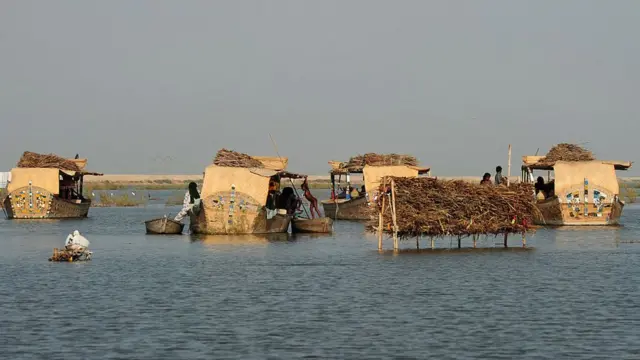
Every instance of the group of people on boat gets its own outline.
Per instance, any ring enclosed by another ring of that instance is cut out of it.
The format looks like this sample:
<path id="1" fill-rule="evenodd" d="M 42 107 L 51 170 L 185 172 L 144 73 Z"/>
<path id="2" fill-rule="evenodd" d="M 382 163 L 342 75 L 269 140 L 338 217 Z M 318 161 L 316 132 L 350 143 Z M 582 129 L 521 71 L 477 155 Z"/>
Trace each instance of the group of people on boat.
<path id="1" fill-rule="evenodd" d="M 534 184 L 536 197 L 546 199 L 553 197 L 555 194 L 555 180 L 550 180 L 549 182 L 545 183 L 543 176 L 539 176 L 536 181 L 535 186 Z"/>
<path id="2" fill-rule="evenodd" d="M 496 174 L 494 178 L 494 181 L 492 182 L 490 173 L 485 173 L 480 183 L 482 185 L 507 185 L 507 177 L 503 176 L 502 173 L 502 167 L 497 165 L 496 170 Z"/>
<path id="3" fill-rule="evenodd" d="M 332 199 L 343 199 L 347 198 L 347 194 L 348 194 L 353 198 L 361 196 L 364 196 L 366 192 L 365 187 L 363 184 L 360 188 L 361 189 L 357 189 L 350 185 L 347 187 L 339 187 L 339 191 L 337 195 L 335 193 L 333 189 L 332 192 Z"/>

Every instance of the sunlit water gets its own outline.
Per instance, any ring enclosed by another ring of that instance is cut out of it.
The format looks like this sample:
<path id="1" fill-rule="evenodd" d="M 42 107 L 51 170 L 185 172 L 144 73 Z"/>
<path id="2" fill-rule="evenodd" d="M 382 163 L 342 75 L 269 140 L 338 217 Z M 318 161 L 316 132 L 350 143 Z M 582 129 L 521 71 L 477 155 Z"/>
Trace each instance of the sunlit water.
<path id="1" fill-rule="evenodd" d="M 0 358 L 13 359 L 187 359 L 338 358 L 369 359 L 398 358 L 469 359 L 473 358 L 520 359 L 640 359 L 640 207 L 627 206 L 621 229 L 542 229 L 527 241 L 534 251 L 501 251 L 501 239 L 481 239 L 478 245 L 495 250 L 458 252 L 456 241 L 440 240 L 435 245 L 452 251 L 391 254 L 377 252 L 377 238 L 364 234 L 361 223 L 336 222 L 333 236 L 222 237 L 160 236 L 145 235 L 143 221 L 180 208 L 166 209 L 160 201 L 145 208 L 94 208 L 86 220 L 41 222 L 0 220 Z M 87 263 L 48 263 L 53 247 L 61 247 L 66 235 L 77 228 L 90 239 L 95 258 Z M 415 248 L 414 241 L 403 243 L 405 248 Z M 513 238 L 513 247 L 521 245 L 519 239 Z"/>

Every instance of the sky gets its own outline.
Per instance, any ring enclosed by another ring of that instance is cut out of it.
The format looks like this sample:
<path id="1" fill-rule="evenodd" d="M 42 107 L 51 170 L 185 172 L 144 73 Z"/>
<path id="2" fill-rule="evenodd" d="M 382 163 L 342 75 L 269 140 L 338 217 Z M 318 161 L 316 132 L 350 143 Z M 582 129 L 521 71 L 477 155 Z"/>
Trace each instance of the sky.
<path id="1" fill-rule="evenodd" d="M 289 157 L 289 170 L 311 174 L 326 174 L 329 160 L 346 160 L 351 156 L 368 152 L 413 154 L 437 176 L 480 175 L 502 165 L 506 171 L 508 144 L 512 144 L 512 175 L 518 175 L 522 155 L 544 154 L 554 144 L 564 142 L 583 144 L 602 159 L 635 161 L 638 156 L 640 100 L 640 1 L 632 0 L 441 0 L 374 0 L 170 1 L 156 0 L 68 1 L 3 0 L 0 4 L 0 169 L 13 167 L 24 150 L 88 158 L 90 169 L 115 174 L 199 174 L 210 164 L 218 149 L 227 148 L 255 155 L 277 156 L 270 133 L 281 156 Z M 639 168 L 620 175 L 639 175 Z"/>

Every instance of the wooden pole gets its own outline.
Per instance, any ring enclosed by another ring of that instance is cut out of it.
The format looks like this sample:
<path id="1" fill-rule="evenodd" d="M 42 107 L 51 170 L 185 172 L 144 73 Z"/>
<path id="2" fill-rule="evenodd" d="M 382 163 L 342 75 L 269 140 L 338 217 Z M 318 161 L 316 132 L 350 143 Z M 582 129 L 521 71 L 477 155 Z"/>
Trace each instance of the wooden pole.
<path id="1" fill-rule="evenodd" d="M 473 248 L 476 248 L 477 246 L 477 236 L 479 235 L 473 235 Z"/>
<path id="2" fill-rule="evenodd" d="M 507 181 L 507 185 L 511 184 L 510 183 L 511 169 L 511 161 L 512 149 L 511 144 L 509 144 L 508 149 L 508 164 Z"/>
<path id="3" fill-rule="evenodd" d="M 461 247 L 461 238 L 459 235 L 458 240 L 458 249 L 462 248 Z"/>
<path id="4" fill-rule="evenodd" d="M 378 250 L 382 251 L 383 230 L 383 226 L 384 226 L 383 222 L 383 218 L 385 209 L 385 200 L 386 196 L 383 195 L 382 200 L 382 205 L 379 213 L 379 217 L 378 238 Z M 386 186 L 386 181 L 385 179 L 383 187 Z"/>
<path id="5" fill-rule="evenodd" d="M 508 243 L 507 241 L 508 237 L 508 233 L 505 233 L 504 236 L 504 248 L 507 248 L 508 247 Z"/>
<path id="6" fill-rule="evenodd" d="M 524 233 L 522 235 L 522 244 L 523 248 L 526 248 L 526 237 Z"/>
<path id="7" fill-rule="evenodd" d="M 431 239 L 431 249 L 435 249 L 435 240 L 432 236 Z"/>
<path id="8" fill-rule="evenodd" d="M 419 241 L 420 239 L 418 235 L 416 238 L 416 247 L 418 251 L 420 248 Z"/>
<path id="9" fill-rule="evenodd" d="M 394 251 L 398 251 L 398 236 L 397 219 L 395 197 L 395 181 L 391 179 L 392 195 L 391 199 L 392 201 L 392 209 L 393 231 Z"/>

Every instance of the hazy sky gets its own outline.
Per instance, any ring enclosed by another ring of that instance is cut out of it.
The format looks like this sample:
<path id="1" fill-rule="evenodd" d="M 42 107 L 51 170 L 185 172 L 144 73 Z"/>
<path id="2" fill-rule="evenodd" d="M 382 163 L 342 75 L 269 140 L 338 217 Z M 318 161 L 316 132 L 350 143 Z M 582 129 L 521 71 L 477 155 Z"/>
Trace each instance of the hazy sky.
<path id="1" fill-rule="evenodd" d="M 367 152 L 413 153 L 437 175 L 479 175 L 501 163 L 506 170 L 508 143 L 513 144 L 512 174 L 519 174 L 520 156 L 546 150 L 557 142 L 585 143 L 601 159 L 637 160 L 640 104 L 640 1 L 537 0 L 533 1 L 498 0 L 387 0 L 157 1 L 127 0 L 95 1 L 53 1 L 1 0 L 0 5 L 0 168 L 10 169 L 24 150 L 89 157 L 89 168 L 110 173 L 200 173 L 222 146 L 256 155 L 276 155 L 268 135 L 271 131 L 282 155 L 290 158 L 290 170 L 318 174 L 327 173 L 327 161 Z M 639 168 L 626 175 L 640 174 Z"/>

